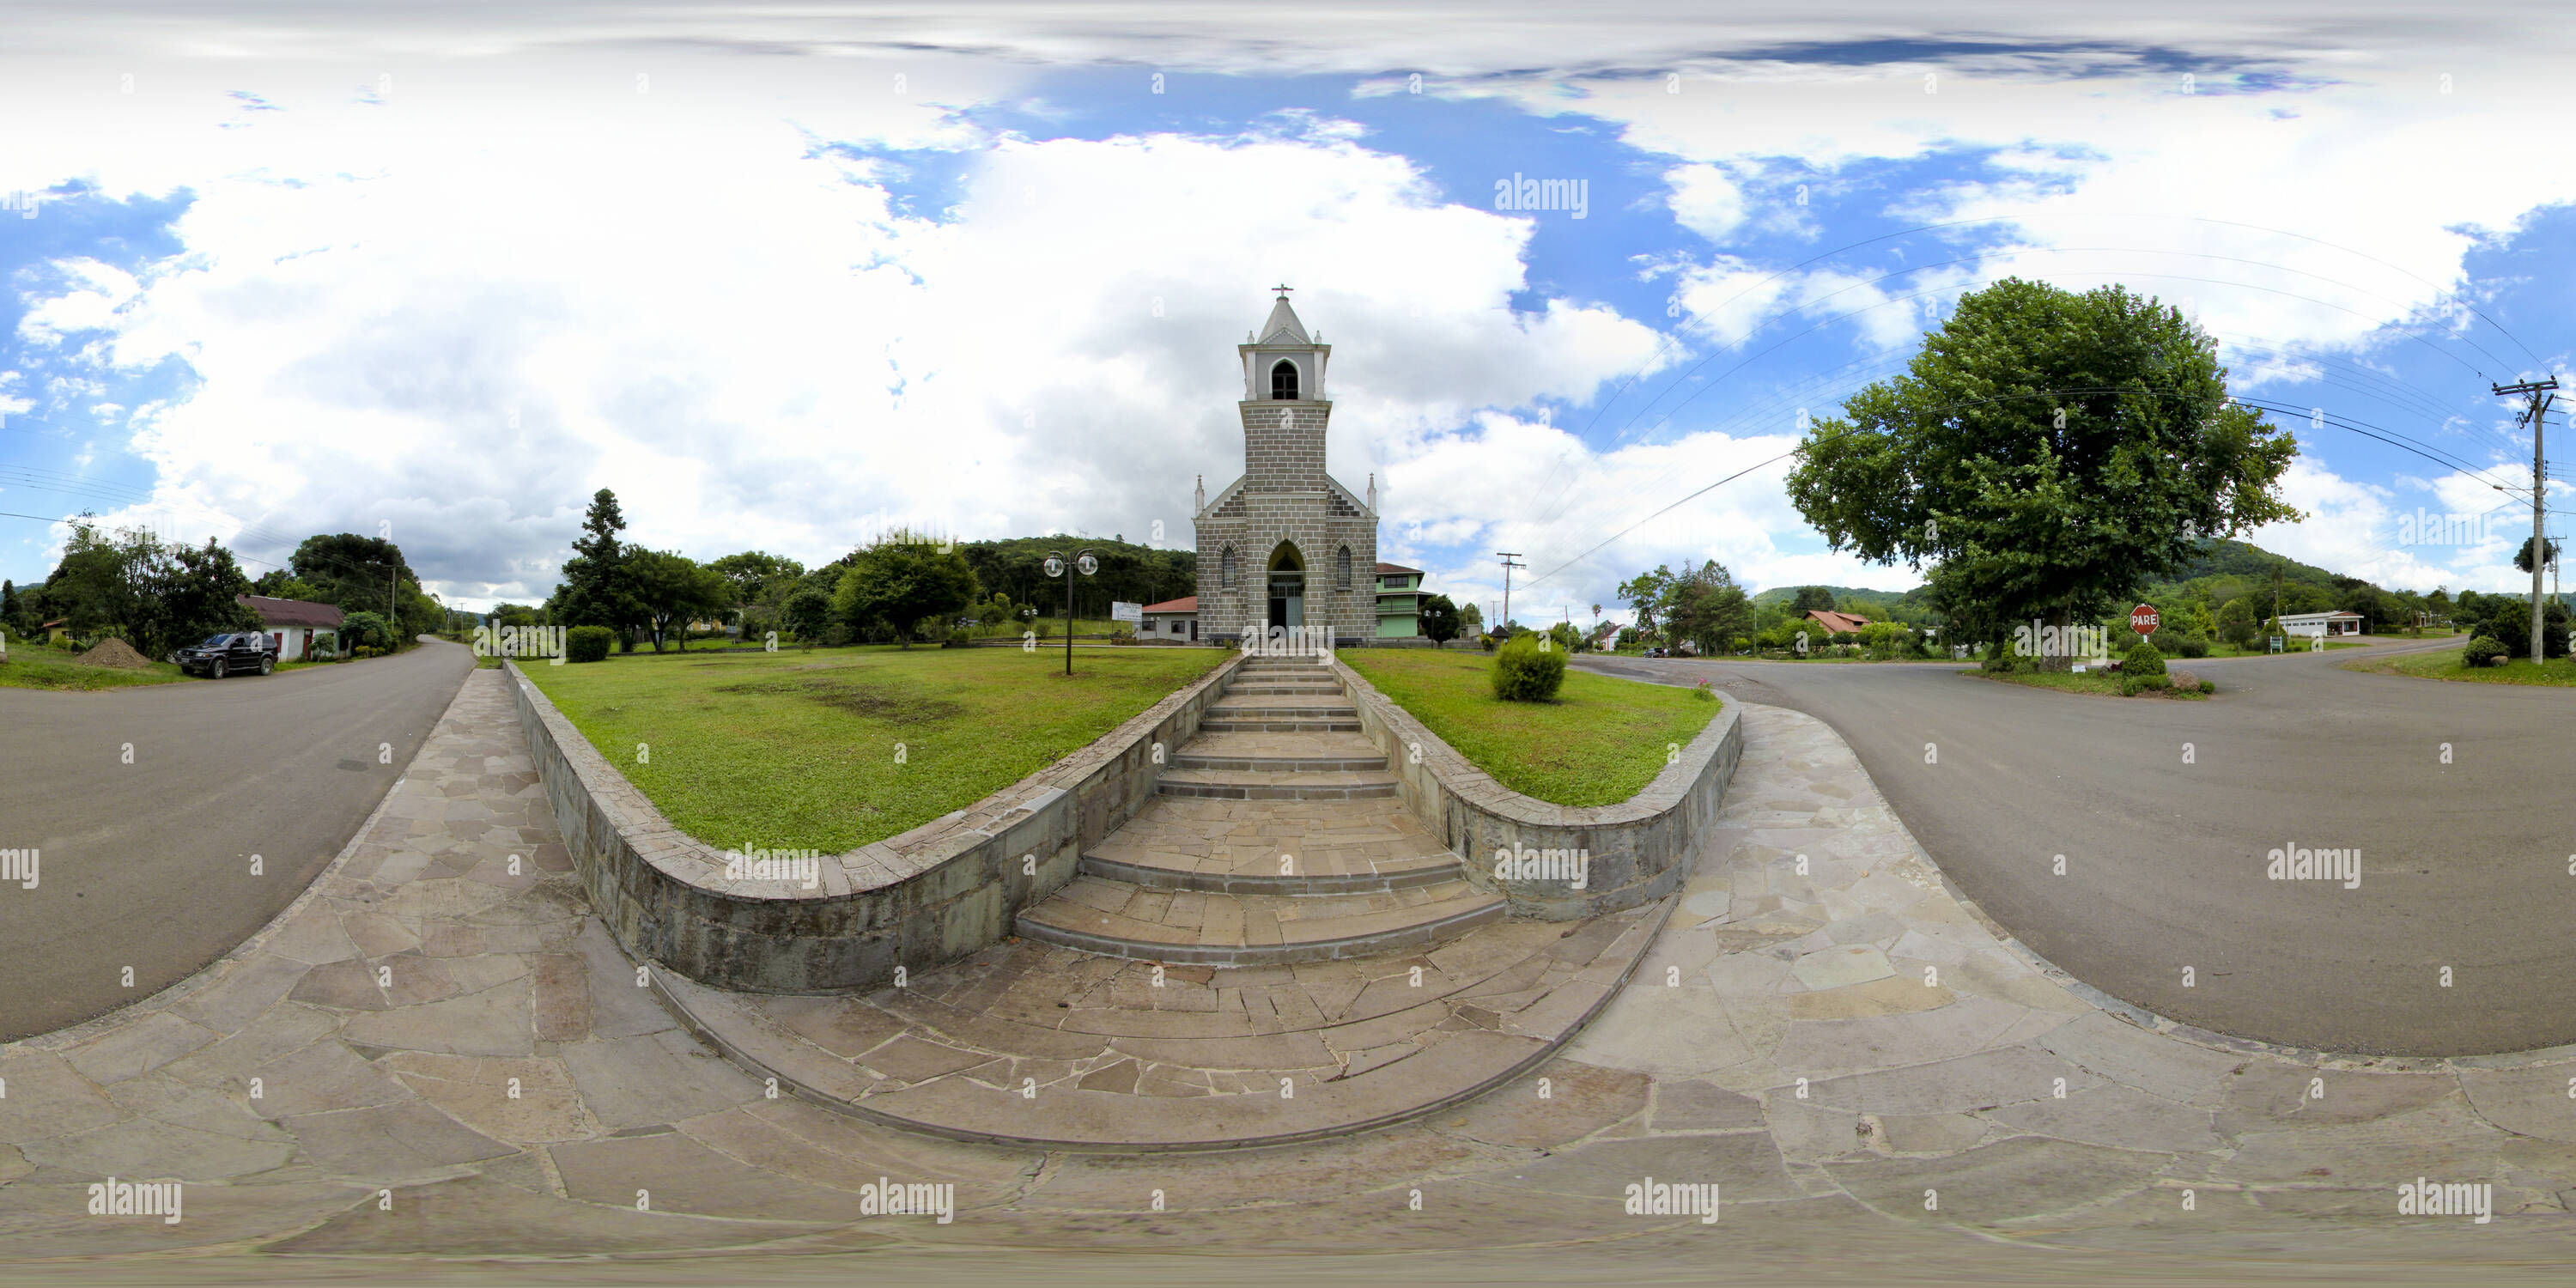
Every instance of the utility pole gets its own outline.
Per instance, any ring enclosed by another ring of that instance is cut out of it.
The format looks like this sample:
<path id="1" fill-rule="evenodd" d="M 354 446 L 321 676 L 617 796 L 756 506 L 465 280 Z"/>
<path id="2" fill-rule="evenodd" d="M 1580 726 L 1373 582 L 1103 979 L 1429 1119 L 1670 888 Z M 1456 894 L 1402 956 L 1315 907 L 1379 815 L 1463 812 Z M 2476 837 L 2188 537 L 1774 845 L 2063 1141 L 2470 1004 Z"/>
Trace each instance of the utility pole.
<path id="1" fill-rule="evenodd" d="M 2543 452 L 2544 418 L 2559 383 L 2553 378 L 2505 385 L 2490 384 L 2495 396 L 2523 395 L 2530 399 L 2519 421 L 2530 426 L 2534 441 L 2532 512 L 2530 654 L 2535 667 L 2543 664 L 2542 568 L 2546 544 L 2543 532 L 2545 495 L 2545 466 Z"/>
<path id="2" fill-rule="evenodd" d="M 1502 611 L 1502 621 L 1497 624 L 1497 629 L 1507 628 L 1509 624 L 1509 605 L 1511 570 L 1527 566 L 1517 562 L 1519 552 L 1497 552 L 1502 561 L 1506 580 Z"/>

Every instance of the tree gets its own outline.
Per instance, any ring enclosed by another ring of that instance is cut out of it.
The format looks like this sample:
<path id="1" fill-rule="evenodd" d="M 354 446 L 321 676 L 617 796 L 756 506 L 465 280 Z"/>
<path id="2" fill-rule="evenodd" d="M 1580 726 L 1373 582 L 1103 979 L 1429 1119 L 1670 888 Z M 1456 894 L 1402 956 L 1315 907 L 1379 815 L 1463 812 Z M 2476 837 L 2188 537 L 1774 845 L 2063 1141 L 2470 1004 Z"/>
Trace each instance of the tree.
<path id="1" fill-rule="evenodd" d="M 1483 626 L 1481 607 L 1472 601 L 1459 607 L 1459 619 L 1460 633 L 1462 637 L 1481 633 Z"/>
<path id="2" fill-rule="evenodd" d="M 1615 592 L 1619 598 L 1628 602 L 1637 616 L 1637 627 L 1643 634 L 1654 634 L 1658 616 L 1663 610 L 1675 579 L 1668 565 L 1659 565 L 1655 570 L 1619 584 Z"/>
<path id="3" fill-rule="evenodd" d="M 231 553 L 209 537 L 202 548 L 181 548 L 173 552 L 174 567 L 161 593 L 163 613 L 167 620 L 167 642 L 174 646 L 225 632 L 261 630 L 264 621 L 238 597 L 251 593 L 251 584 Z"/>
<path id="4" fill-rule="evenodd" d="M 858 633 L 889 626 L 906 648 L 925 617 L 952 616 L 978 595 L 975 575 L 963 555 L 900 529 L 885 534 L 873 545 L 856 553 L 855 562 L 839 583 L 833 601 L 833 614 Z"/>
<path id="5" fill-rule="evenodd" d="M 297 577 L 291 569 L 280 568 L 271 570 L 253 581 L 250 593 L 262 597 L 297 600 L 308 602 L 327 602 L 320 588 Z"/>
<path id="6" fill-rule="evenodd" d="M 362 644 L 380 649 L 390 650 L 395 642 L 394 628 L 388 620 L 380 614 L 370 611 L 345 612 L 338 634 L 340 641 L 351 649 Z"/>
<path id="7" fill-rule="evenodd" d="M 1832 611 L 1836 609 L 1836 601 L 1829 588 L 1818 586 L 1806 586 L 1797 589 L 1790 608 L 1791 616 L 1802 616 L 1810 611 Z"/>
<path id="8" fill-rule="evenodd" d="M 831 596 L 815 589 L 797 589 L 786 601 L 781 609 L 780 622 L 801 640 L 809 645 L 820 640 L 830 620 L 833 602 Z"/>
<path id="9" fill-rule="evenodd" d="M 775 608 L 805 575 L 805 568 L 797 560 L 756 550 L 724 556 L 708 562 L 705 566 L 720 576 L 727 584 L 727 599 L 730 606 L 741 608 L 765 604 Z"/>
<path id="10" fill-rule="evenodd" d="M 1995 641 L 2015 622 L 2041 617 L 2059 626 L 2098 616 L 2154 579 L 2170 578 L 2200 551 L 2197 543 L 2299 515 L 2277 493 L 2297 441 L 2230 399 L 2212 340 L 2178 312 L 2112 285 L 2078 295 L 2043 283 L 2008 279 L 1965 296 L 1900 377 L 1868 386 L 1810 432 L 1788 483 L 1792 501 L 1833 547 L 1881 564 L 1938 562 L 1931 585 L 1954 630 Z"/>
<path id="11" fill-rule="evenodd" d="M 680 648 L 686 650 L 686 626 L 693 620 L 726 610 L 731 586 L 724 576 L 673 551 L 633 550 L 626 559 L 625 576 L 653 634 L 654 652 L 662 652 L 664 641 L 675 631 L 680 635 Z"/>
<path id="12" fill-rule="evenodd" d="M 574 557 L 566 560 L 551 608 L 558 625 L 603 625 L 619 631 L 623 651 L 632 651 L 631 628 L 647 616 L 625 564 L 630 548 L 616 535 L 627 526 L 613 491 L 603 487 L 596 492 L 583 520 L 583 536 L 573 541 Z"/>
<path id="13" fill-rule="evenodd" d="M 2526 537 L 2519 548 L 2513 562 L 2518 571 L 2528 574 L 2533 571 L 2532 551 L 2535 538 Z M 2544 541 L 2542 563 L 2544 567 L 2557 561 L 2559 550 L 2556 541 Z M 2526 638 L 2524 651 L 2528 652 L 2528 642 Z"/>
<path id="14" fill-rule="evenodd" d="M 2221 609 L 2217 618 L 2217 632 L 2220 637 L 2240 648 L 2249 647 L 2256 635 L 2256 623 L 2254 609 L 2245 597 L 2230 599 Z"/>
<path id="15" fill-rule="evenodd" d="M 170 552 L 150 531 L 137 527 L 104 533 L 87 514 L 74 521 L 64 555 L 47 584 L 47 599 L 62 609 L 76 639 L 109 634 L 120 635 L 147 657 L 159 657 L 168 650 L 161 596 L 170 575 Z"/>
<path id="16" fill-rule="evenodd" d="M 1723 566 L 1710 559 L 1698 569 L 1676 579 L 1671 586 L 1667 610 L 1667 629 L 1675 639 L 1689 640 L 1703 657 L 1728 653 L 1736 636 L 1752 634 L 1754 617 L 1748 596 Z"/>
<path id="17" fill-rule="evenodd" d="M 1419 616 L 1420 630 L 1437 645 L 1458 638 L 1461 630 L 1461 611 L 1446 595 L 1434 595 L 1422 600 Z"/>

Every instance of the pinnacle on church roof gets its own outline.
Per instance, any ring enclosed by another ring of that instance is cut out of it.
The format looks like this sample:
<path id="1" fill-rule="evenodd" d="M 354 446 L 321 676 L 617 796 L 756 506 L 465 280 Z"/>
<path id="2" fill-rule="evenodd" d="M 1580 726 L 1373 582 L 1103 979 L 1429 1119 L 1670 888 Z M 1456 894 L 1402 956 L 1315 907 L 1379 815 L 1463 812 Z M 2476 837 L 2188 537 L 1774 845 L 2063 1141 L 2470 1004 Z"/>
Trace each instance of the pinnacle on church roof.
<path id="1" fill-rule="evenodd" d="M 1313 343 L 1283 292 L 1277 299 L 1273 308 L 1258 334 L 1258 343 L 1269 344 L 1282 342 L 1301 345 Z"/>

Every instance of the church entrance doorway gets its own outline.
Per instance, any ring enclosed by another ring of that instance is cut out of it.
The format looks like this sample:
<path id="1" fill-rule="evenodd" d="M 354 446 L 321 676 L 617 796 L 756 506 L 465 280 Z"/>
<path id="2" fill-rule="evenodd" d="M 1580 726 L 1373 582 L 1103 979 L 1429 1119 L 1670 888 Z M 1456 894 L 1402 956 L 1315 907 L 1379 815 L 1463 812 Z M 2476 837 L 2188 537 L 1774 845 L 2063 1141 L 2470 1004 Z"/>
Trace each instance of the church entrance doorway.
<path id="1" fill-rule="evenodd" d="M 1293 545 L 1282 543 L 1271 558 L 1268 574 L 1269 605 L 1267 623 L 1271 627 L 1299 628 L 1304 625 L 1303 610 L 1304 573 L 1301 562 Z"/>

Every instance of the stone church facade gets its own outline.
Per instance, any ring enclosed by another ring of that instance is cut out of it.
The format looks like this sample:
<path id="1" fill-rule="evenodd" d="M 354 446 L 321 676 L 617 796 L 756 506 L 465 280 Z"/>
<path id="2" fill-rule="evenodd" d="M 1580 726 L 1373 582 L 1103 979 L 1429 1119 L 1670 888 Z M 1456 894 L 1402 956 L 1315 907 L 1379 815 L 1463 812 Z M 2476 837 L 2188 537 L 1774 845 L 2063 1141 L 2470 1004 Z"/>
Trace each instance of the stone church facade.
<path id="1" fill-rule="evenodd" d="M 1197 618 L 1202 639 L 1229 644 L 1280 626 L 1329 627 L 1336 646 L 1366 644 L 1375 634 L 1376 513 L 1373 476 L 1364 499 L 1325 472 L 1327 430 L 1331 409 L 1325 375 L 1330 349 L 1307 333 L 1282 292 L 1261 329 L 1239 349 L 1245 393 L 1238 405 L 1244 433 L 1244 474 L 1210 500 L 1201 481 L 1194 518 L 1197 558 Z"/>

